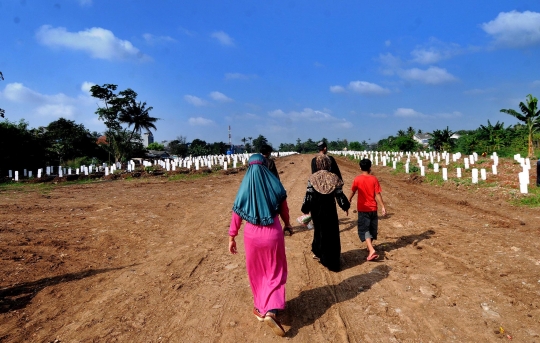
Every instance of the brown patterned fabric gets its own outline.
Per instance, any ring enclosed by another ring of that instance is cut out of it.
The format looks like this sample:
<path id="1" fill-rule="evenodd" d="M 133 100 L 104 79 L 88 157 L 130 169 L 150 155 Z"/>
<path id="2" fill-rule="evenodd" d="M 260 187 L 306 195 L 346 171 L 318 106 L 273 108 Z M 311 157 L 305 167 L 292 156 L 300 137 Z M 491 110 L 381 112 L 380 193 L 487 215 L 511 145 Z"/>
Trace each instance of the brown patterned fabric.
<path id="1" fill-rule="evenodd" d="M 313 187 L 316 191 L 322 194 L 329 194 L 333 192 L 337 188 L 341 188 L 344 184 L 342 180 L 340 180 L 338 176 L 326 170 L 320 170 L 310 176 L 309 181 Z"/>
<path id="2" fill-rule="evenodd" d="M 320 155 L 316 157 L 316 167 L 318 171 L 323 170 L 329 171 L 331 168 L 331 160 L 325 155 Z"/>

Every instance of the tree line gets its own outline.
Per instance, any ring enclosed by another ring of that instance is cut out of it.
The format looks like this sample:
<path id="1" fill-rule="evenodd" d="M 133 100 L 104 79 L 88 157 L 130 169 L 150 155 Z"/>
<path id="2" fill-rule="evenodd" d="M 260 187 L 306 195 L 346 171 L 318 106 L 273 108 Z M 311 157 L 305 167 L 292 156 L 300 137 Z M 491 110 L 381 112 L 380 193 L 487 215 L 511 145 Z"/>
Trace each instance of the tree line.
<path id="1" fill-rule="evenodd" d="M 91 132 L 82 125 L 63 118 L 58 119 L 43 127 L 29 128 L 29 124 L 23 120 L 17 123 L 6 119 L 0 123 L 0 175 L 6 175 L 8 170 L 36 169 L 48 165 L 60 165 L 76 167 L 85 164 L 119 161 L 126 161 L 134 157 L 144 157 L 148 149 L 166 151 L 170 154 L 181 157 L 225 154 L 232 148 L 224 142 L 207 142 L 198 138 L 188 143 L 185 136 L 179 136 L 172 141 L 152 144 L 145 149 L 142 144 L 141 132 L 156 128 L 155 124 L 159 119 L 150 116 L 151 107 L 147 106 L 146 102 L 137 101 L 137 93 L 129 89 L 116 93 L 117 86 L 112 84 L 91 87 L 91 95 L 102 101 L 95 113 L 103 120 L 107 129 L 104 133 Z M 518 152 L 533 158 L 535 145 L 540 141 L 540 112 L 537 98 L 527 95 L 526 101 L 519 104 L 520 112 L 512 109 L 501 109 L 501 112 L 511 115 L 521 122 L 509 127 L 500 122 L 492 123 L 488 120 L 486 125 L 481 125 L 477 129 L 452 131 L 448 127 L 427 132 L 429 136 L 427 145 L 419 143 L 414 137 L 425 132 L 409 127 L 376 142 L 352 141 L 345 139 L 329 140 L 324 137 L 318 140 L 309 139 L 302 141 L 299 137 L 295 143 L 281 143 L 276 151 L 294 151 L 300 153 L 311 153 L 317 151 L 317 142 L 325 141 L 329 150 L 344 150 L 413 151 L 428 150 L 469 153 L 476 152 L 490 154 L 495 151 L 501 156 L 511 156 Z M 244 143 L 236 152 L 259 152 L 263 145 L 271 145 L 263 134 L 256 137 L 245 137 L 240 140 Z"/>

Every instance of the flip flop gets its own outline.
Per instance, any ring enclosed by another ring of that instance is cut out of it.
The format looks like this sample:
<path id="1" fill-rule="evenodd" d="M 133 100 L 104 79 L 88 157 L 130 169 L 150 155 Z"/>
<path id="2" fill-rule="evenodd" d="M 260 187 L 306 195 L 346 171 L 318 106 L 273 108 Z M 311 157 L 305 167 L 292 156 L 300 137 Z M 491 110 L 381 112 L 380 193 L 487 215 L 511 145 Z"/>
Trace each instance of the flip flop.
<path id="1" fill-rule="evenodd" d="M 372 255 L 367 257 L 367 261 L 371 261 L 375 260 L 379 258 L 379 255 L 375 253 Z"/>

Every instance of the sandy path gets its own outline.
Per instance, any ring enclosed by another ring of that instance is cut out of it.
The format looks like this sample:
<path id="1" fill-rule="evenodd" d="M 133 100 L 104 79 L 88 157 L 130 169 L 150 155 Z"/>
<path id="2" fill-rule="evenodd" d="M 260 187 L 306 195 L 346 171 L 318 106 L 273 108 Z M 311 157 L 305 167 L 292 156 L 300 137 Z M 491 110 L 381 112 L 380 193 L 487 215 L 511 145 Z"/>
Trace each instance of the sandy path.
<path id="1" fill-rule="evenodd" d="M 240 254 L 233 256 L 227 253 L 227 234 L 232 204 L 243 174 L 217 174 L 190 181 L 167 181 L 163 179 L 132 180 L 54 187 L 46 191 L 22 190 L 0 191 L 0 341 L 11 342 L 163 342 L 273 342 L 280 339 L 250 314 L 252 300 L 245 270 L 242 239 L 238 240 Z M 339 211 L 342 246 L 343 270 L 338 273 L 329 272 L 310 257 L 311 231 L 296 226 L 297 233 L 286 239 L 289 274 L 287 286 L 287 310 L 283 318 L 289 340 L 301 342 L 491 342 L 509 335 L 517 342 L 540 342 L 540 211 L 513 207 L 488 192 L 406 183 L 403 174 L 393 175 L 390 168 L 375 167 L 374 171 L 380 180 L 389 215 L 380 221 L 380 262 L 365 262 L 366 252 L 356 233 L 356 214 Z M 278 159 L 276 163 L 283 183 L 288 192 L 292 219 L 299 215 L 312 156 L 297 155 Z M 348 190 L 358 170 L 357 164 L 344 158 L 337 158 Z"/>

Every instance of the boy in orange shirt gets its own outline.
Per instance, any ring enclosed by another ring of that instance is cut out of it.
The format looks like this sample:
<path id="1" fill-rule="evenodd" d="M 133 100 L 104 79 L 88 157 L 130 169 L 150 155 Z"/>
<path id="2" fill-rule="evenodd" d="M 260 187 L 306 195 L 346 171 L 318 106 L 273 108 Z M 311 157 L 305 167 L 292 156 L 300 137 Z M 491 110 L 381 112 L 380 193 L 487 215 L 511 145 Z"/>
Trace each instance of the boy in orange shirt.
<path id="1" fill-rule="evenodd" d="M 352 184 L 351 194 L 348 199 L 350 202 L 358 190 L 357 208 L 358 214 L 358 234 L 361 241 L 366 242 L 369 252 L 367 259 L 369 261 L 375 260 L 379 257 L 374 248 L 372 242 L 377 239 L 378 225 L 377 205 L 380 205 L 383 217 L 386 215 L 386 211 L 381 194 L 381 188 L 378 180 L 375 176 L 370 175 L 372 162 L 368 159 L 362 159 L 359 164 L 361 169 L 361 174 L 356 176 Z"/>

